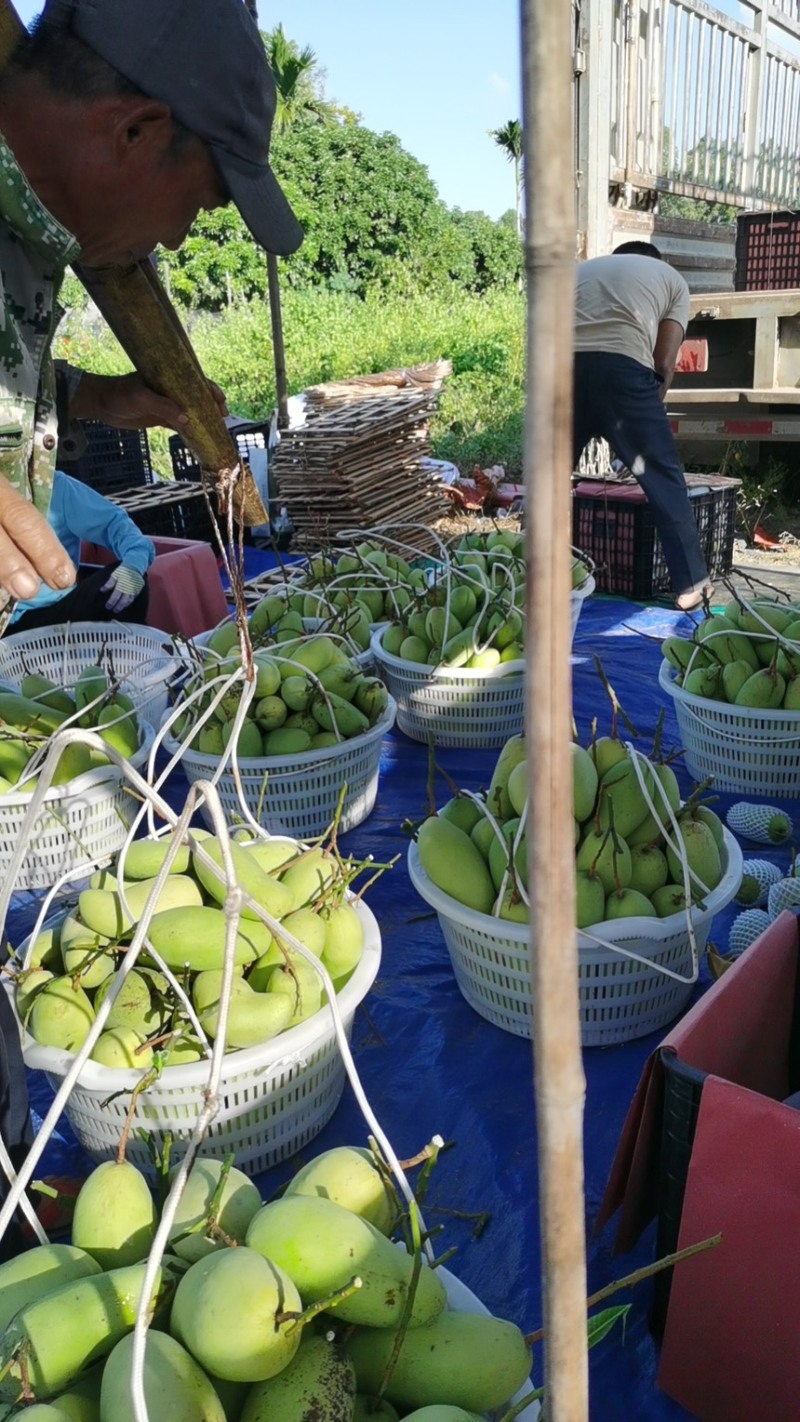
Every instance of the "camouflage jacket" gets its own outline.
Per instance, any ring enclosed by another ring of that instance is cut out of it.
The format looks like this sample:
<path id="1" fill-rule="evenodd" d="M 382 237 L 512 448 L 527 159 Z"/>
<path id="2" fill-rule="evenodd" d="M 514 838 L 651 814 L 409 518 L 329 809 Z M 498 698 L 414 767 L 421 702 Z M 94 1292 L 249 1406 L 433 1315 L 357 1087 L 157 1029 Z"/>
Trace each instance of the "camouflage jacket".
<path id="1" fill-rule="evenodd" d="M 34 194 L 5 140 L 0 135 L 0 473 L 45 512 L 49 505 L 58 438 L 55 372 L 50 352 L 53 337 L 61 312 L 56 300 L 67 266 L 80 252 L 76 240 L 56 221 Z"/>

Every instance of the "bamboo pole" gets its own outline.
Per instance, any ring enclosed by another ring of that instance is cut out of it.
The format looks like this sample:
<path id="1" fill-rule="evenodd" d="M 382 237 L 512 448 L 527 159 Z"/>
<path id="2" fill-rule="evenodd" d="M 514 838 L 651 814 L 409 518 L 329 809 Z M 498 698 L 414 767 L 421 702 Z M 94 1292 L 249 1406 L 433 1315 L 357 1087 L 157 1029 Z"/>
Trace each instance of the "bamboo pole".
<path id="1" fill-rule="evenodd" d="M 538 1139 L 548 1422 L 586 1422 L 588 1411 L 585 1247 L 582 1128 L 585 1085 L 580 1043 L 572 815 L 570 628 L 570 494 L 575 225 L 575 201 L 571 139 L 571 0 L 522 0 L 523 114 L 526 142 L 527 395 L 525 425 L 525 454 L 528 645 L 526 727 L 530 803 L 529 842 L 536 1104 Z"/>

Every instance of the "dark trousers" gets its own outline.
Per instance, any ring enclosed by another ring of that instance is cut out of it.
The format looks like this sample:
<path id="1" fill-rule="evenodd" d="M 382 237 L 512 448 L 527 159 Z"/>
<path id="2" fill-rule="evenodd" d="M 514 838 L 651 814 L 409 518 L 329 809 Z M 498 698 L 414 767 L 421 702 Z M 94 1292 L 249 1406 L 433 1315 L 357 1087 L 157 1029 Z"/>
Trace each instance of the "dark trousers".
<path id="1" fill-rule="evenodd" d="M 674 592 L 677 596 L 702 582 L 708 575 L 678 453 L 660 393 L 660 381 L 652 370 L 625 356 L 599 352 L 577 352 L 574 371 L 573 454 L 575 464 L 590 438 L 605 437 L 617 456 L 636 477 L 652 509 Z"/>
<path id="2" fill-rule="evenodd" d="M 65 622 L 87 621 L 91 622 L 115 620 L 140 624 L 146 623 L 149 600 L 149 589 L 146 579 L 144 587 L 127 609 L 117 615 L 108 611 L 105 604 L 108 593 L 103 594 L 100 590 L 114 569 L 120 565 L 116 561 L 80 579 L 72 590 L 59 600 L 28 612 L 15 621 L 8 630 L 9 635 L 45 626 L 60 624 Z"/>

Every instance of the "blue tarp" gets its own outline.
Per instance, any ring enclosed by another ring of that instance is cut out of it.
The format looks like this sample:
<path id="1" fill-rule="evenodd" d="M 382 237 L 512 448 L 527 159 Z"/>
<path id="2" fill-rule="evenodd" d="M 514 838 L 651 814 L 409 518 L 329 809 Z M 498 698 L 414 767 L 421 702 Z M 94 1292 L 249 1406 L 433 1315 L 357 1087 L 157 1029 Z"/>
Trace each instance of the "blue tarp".
<path id="1" fill-rule="evenodd" d="M 412 1156 L 437 1132 L 452 1144 L 435 1172 L 426 1211 L 430 1223 L 442 1223 L 442 1247 L 459 1246 L 453 1268 L 492 1310 L 531 1331 L 541 1325 L 540 1246 L 532 1058 L 531 1045 L 483 1021 L 459 995 L 436 917 L 413 891 L 405 867 L 404 818 L 422 819 L 426 806 L 426 748 L 396 731 L 386 738 L 377 804 L 371 818 L 342 840 L 346 851 L 384 861 L 399 853 L 404 857 L 367 895 L 382 931 L 383 957 L 380 975 L 352 1032 L 356 1061 L 372 1105 L 401 1158 Z M 642 749 L 649 750 L 663 696 L 657 684 L 660 639 L 688 621 L 670 610 L 642 607 L 614 599 L 594 598 L 584 605 L 574 645 L 574 709 L 581 740 L 587 740 L 592 716 L 599 716 L 601 734 L 609 729 L 610 711 L 591 658 L 598 652 L 610 681 L 640 732 Z M 623 1121 L 644 1063 L 663 1033 L 622 1045 L 586 1050 L 585 1171 L 590 1290 L 595 1290 L 655 1257 L 652 1230 L 632 1255 L 612 1258 L 614 1224 L 597 1239 L 591 1234 Z M 689 1415 L 660 1392 L 656 1386 L 657 1350 L 646 1328 L 651 1285 L 645 1284 L 619 1299 L 633 1304 L 626 1328 L 605 1340 L 591 1355 L 592 1422 L 669 1422 Z M 437 761 L 458 785 L 474 789 L 488 784 L 497 751 L 441 750 Z M 348 1086 L 330 1125 L 303 1156 L 342 1142 L 364 1142 L 366 1131 Z M 65 1123 L 62 1135 L 49 1149 L 45 1164 L 49 1171 L 87 1169 Z M 733 908 L 714 921 L 711 938 L 725 952 Z M 668 698 L 665 746 L 678 745 L 677 725 Z M 262 1179 L 269 1192 L 292 1170 L 291 1162 Z M 50 1099 L 42 1079 L 30 1082 L 40 1111 Z M 771 854 L 788 869 L 789 853 L 785 850 Z M 692 788 L 685 770 L 678 770 L 683 790 Z M 704 965 L 698 992 L 711 982 Z M 727 796 L 716 807 L 724 811 L 735 797 Z M 175 781 L 175 803 L 185 787 Z M 440 803 L 448 796 L 441 780 Z"/>

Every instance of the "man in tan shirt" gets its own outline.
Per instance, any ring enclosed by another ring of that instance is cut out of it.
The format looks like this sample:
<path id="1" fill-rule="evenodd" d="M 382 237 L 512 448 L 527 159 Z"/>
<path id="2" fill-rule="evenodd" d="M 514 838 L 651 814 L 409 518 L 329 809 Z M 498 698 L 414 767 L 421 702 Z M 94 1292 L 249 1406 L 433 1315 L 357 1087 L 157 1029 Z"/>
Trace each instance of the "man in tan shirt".
<path id="1" fill-rule="evenodd" d="M 665 262 L 655 245 L 637 241 L 622 244 L 610 255 L 589 260 L 578 265 L 575 316 L 575 373 L 572 453 L 576 462 L 591 437 L 604 437 L 640 483 L 653 512 L 678 606 L 686 610 L 700 606 L 712 589 L 686 487 L 682 466 L 663 403 L 669 387 L 689 316 L 689 290 L 682 276 Z"/>

